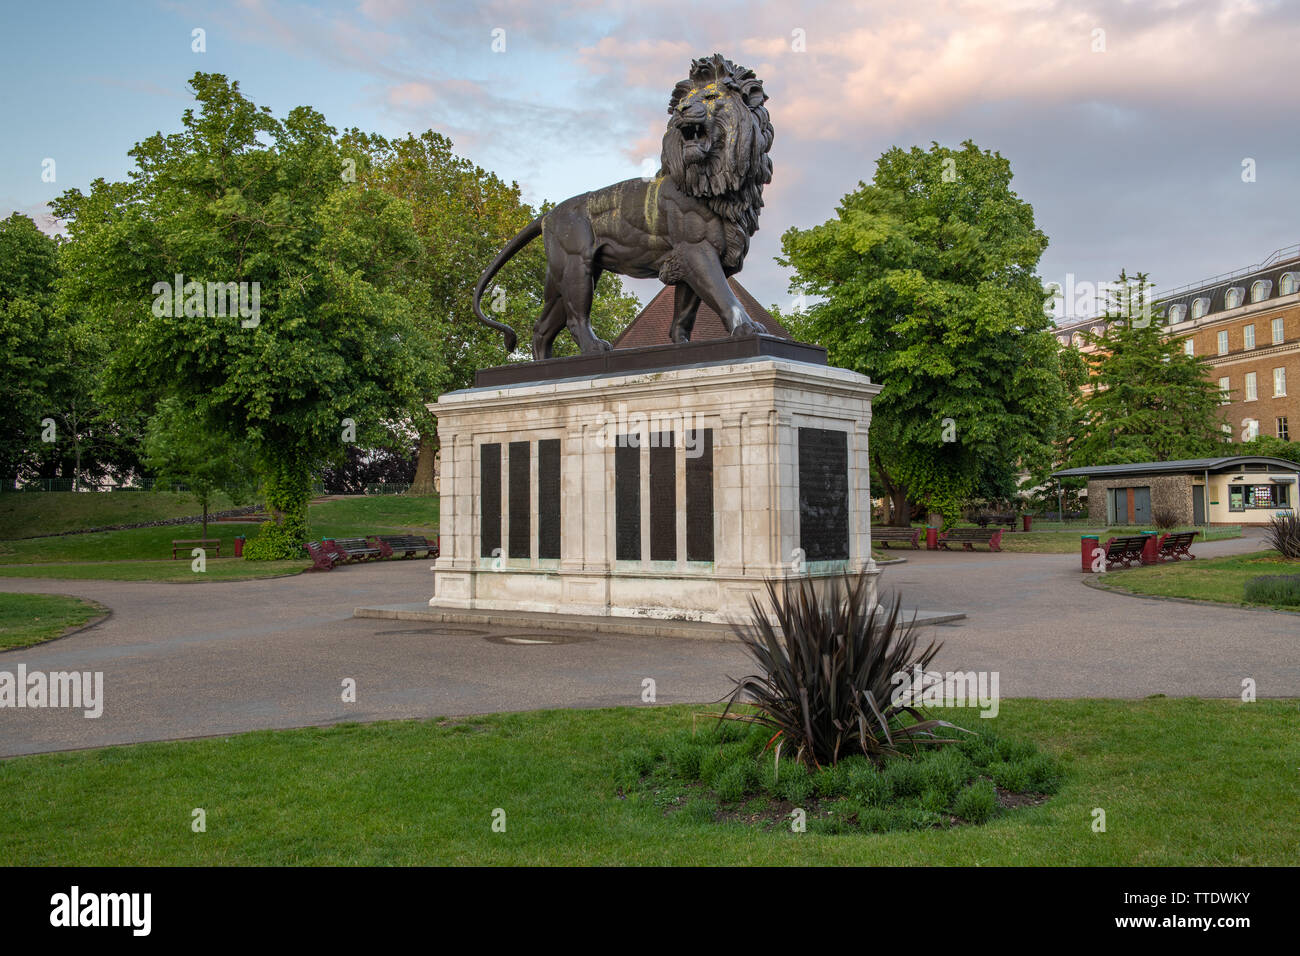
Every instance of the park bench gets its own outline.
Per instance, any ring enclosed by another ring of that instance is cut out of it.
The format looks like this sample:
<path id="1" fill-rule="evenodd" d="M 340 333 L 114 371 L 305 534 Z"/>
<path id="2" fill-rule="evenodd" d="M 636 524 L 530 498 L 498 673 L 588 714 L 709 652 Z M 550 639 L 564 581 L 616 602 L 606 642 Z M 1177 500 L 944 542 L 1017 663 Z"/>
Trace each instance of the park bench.
<path id="1" fill-rule="evenodd" d="M 382 550 L 373 546 L 364 538 L 340 538 L 338 539 L 325 539 L 322 543 L 327 551 L 339 555 L 346 561 L 366 561 L 384 556 Z"/>
<path id="2" fill-rule="evenodd" d="M 183 549 L 187 550 L 197 547 L 215 551 L 215 556 L 220 557 L 220 539 L 195 539 L 191 540 L 183 539 L 172 539 L 172 560 L 177 559 L 177 551 Z"/>
<path id="3" fill-rule="evenodd" d="M 974 544 L 986 544 L 991 551 L 1001 551 L 1000 545 L 1002 533 L 1002 529 L 992 529 L 954 528 L 938 536 L 938 545 L 946 550 L 952 550 L 948 545 L 956 543 L 961 544 L 963 550 L 974 551 Z"/>
<path id="4" fill-rule="evenodd" d="M 1161 538 L 1159 544 L 1158 559 L 1164 561 L 1177 561 L 1185 557 L 1190 560 L 1195 559 L 1195 555 L 1191 554 L 1190 549 L 1194 538 L 1200 531 L 1190 531 L 1188 532 L 1168 533 Z"/>
<path id="5" fill-rule="evenodd" d="M 1106 569 L 1110 570 L 1119 565 L 1129 569 L 1135 561 L 1140 563 L 1148 536 L 1144 535 L 1132 536 L 1113 537 L 1108 540 L 1105 546 Z"/>
<path id="6" fill-rule="evenodd" d="M 1009 529 L 1014 530 L 1016 519 L 1015 514 L 992 514 L 985 513 L 973 515 L 970 519 L 982 529 L 986 528 L 989 524 L 998 525 L 1005 525 Z"/>
<path id="7" fill-rule="evenodd" d="M 873 527 L 871 531 L 872 544 L 879 543 L 882 547 L 889 548 L 889 541 L 909 541 L 913 548 L 920 548 L 920 528 Z"/>
<path id="8" fill-rule="evenodd" d="M 426 537 L 417 535 L 372 535 L 366 539 L 379 549 L 385 558 L 399 556 L 405 558 L 425 556 L 435 558 L 438 554 L 438 546 L 436 542 L 429 542 Z"/>
<path id="9" fill-rule="evenodd" d="M 331 570 L 340 560 L 337 555 L 329 552 L 320 544 L 315 542 L 305 542 L 304 547 L 313 561 L 313 570 Z"/>

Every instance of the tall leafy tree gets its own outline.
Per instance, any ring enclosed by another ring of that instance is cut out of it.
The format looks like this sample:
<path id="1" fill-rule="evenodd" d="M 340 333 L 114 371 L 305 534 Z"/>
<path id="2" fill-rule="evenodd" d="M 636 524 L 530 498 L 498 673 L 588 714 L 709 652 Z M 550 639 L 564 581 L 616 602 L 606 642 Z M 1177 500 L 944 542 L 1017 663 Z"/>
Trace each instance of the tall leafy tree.
<path id="1" fill-rule="evenodd" d="M 1096 349 L 1087 354 L 1090 392 L 1084 404 L 1084 417 L 1080 433 L 1070 448 L 1070 463 L 1077 466 L 1176 460 L 1217 453 L 1225 441 L 1219 389 L 1210 376 L 1204 358 L 1186 355 L 1179 340 L 1166 336 L 1163 320 L 1151 299 L 1146 273 L 1130 276 L 1122 271 L 1108 293 L 1102 333 L 1085 336 Z"/>
<path id="2" fill-rule="evenodd" d="M 1053 443 L 1067 416 L 1068 400 L 1037 266 L 1048 239 L 1035 225 L 1032 207 L 1012 192 L 1010 163 L 967 140 L 961 147 L 891 148 L 878 159 L 874 179 L 843 198 L 833 219 L 810 229 L 790 229 L 783 237 L 783 264 L 795 269 L 792 289 L 823 299 L 794 321 L 792 331 L 825 345 L 834 364 L 860 371 L 884 386 L 872 412 L 871 459 L 879 484 L 892 501 L 893 522 L 908 523 L 911 500 L 953 521 L 990 471 L 998 486 L 1011 469 L 1042 470 L 1052 459 Z"/>
<path id="3" fill-rule="evenodd" d="M 429 338 L 438 344 L 435 362 L 427 371 L 431 385 L 423 398 L 430 401 L 443 391 L 470 386 L 476 369 L 503 363 L 500 336 L 477 321 L 471 310 L 471 296 L 478 277 L 503 245 L 540 213 L 523 201 L 518 184 L 505 181 L 455 153 L 450 139 L 434 131 L 392 140 L 353 129 L 344 138 L 344 152 L 354 159 L 358 181 L 376 185 L 411 204 L 422 248 L 410 290 L 414 314 Z M 524 346 L 531 341 L 531 323 L 540 313 L 545 267 L 542 243 L 535 241 L 501 271 L 485 303 L 498 319 L 515 327 Z M 616 334 L 637 313 L 637 299 L 625 293 L 618 277 L 607 273 L 598 283 L 592 310 L 593 328 L 606 338 Z M 411 419 L 421 436 L 413 492 L 433 493 L 433 458 L 437 448 L 436 425 L 421 402 L 411 409 Z M 571 342 L 560 342 L 556 355 L 577 351 Z"/>
<path id="4" fill-rule="evenodd" d="M 408 202 L 350 179 L 335 130 L 314 110 L 299 106 L 281 120 L 249 100 L 224 75 L 197 73 L 191 81 L 197 107 L 184 110 L 179 133 L 152 135 L 129 152 L 136 163 L 126 182 L 94 181 L 89 192 L 68 191 L 53 206 L 69 224 L 70 241 L 58 292 L 65 303 L 75 303 L 114 345 L 103 380 L 102 393 L 118 408 L 152 411 L 164 397 L 180 401 L 205 431 L 252 446 L 266 501 L 275 516 L 249 548 L 250 557 L 294 556 L 307 534 L 307 506 L 313 473 L 326 461 L 342 458 L 348 437 L 363 445 L 383 444 L 390 423 L 406 414 L 422 390 L 421 370 L 431 358 L 428 340 L 412 317 L 408 289 L 421 250 Z M 175 283 L 198 283 L 173 295 Z M 227 297 L 239 292 L 238 311 Z"/>

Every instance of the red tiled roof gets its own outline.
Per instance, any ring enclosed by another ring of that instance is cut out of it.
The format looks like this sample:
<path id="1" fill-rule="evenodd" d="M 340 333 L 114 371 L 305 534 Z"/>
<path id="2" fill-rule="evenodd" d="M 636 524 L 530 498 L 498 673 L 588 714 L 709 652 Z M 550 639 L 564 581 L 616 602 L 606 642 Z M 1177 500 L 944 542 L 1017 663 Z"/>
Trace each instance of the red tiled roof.
<path id="1" fill-rule="evenodd" d="M 670 344 L 669 334 L 674 308 L 675 285 L 664 287 L 618 337 L 613 344 L 615 348 L 634 348 L 646 346 Z M 729 285 L 753 320 L 759 323 L 770 334 L 787 339 L 791 338 L 790 333 L 758 303 L 756 299 L 734 278 L 729 278 Z M 701 303 L 691 337 L 691 341 L 703 341 L 729 337 L 726 328 L 718 314 L 706 304 Z"/>

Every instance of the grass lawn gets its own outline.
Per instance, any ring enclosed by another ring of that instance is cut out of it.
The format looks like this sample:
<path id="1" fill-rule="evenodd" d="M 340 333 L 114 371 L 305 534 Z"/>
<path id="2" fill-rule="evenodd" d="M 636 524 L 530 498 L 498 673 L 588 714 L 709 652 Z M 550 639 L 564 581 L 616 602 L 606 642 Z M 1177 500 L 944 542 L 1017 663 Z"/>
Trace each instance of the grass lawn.
<path id="1" fill-rule="evenodd" d="M 283 731 L 0 760 L 0 856 L 10 865 L 646 864 L 1223 865 L 1293 865 L 1300 834 L 1300 788 L 1293 786 L 1300 761 L 1300 712 L 1295 701 L 1238 702 L 1159 698 L 1143 700 L 1003 700 L 998 719 L 945 715 L 961 723 L 1032 740 L 1060 758 L 1067 774 L 1060 792 L 1043 805 L 1004 812 L 985 825 L 877 834 L 763 831 L 740 822 L 714 823 L 618 795 L 614 775 L 621 754 L 684 729 L 705 706 L 555 711 Z M 1094 807 L 1106 810 L 1106 833 L 1092 832 Z M 193 809 L 206 812 L 206 833 L 191 832 Z M 505 810 L 506 832 L 492 832 L 493 810 Z"/>
<path id="2" fill-rule="evenodd" d="M 0 495 L 0 539 L 29 537 L 85 528 L 137 523 L 201 514 L 202 510 L 189 495 L 157 492 L 6 492 Z M 213 512 L 234 507 L 223 495 L 212 506 Z"/>
<path id="3" fill-rule="evenodd" d="M 171 560 L 171 540 L 201 538 L 202 524 L 177 525 L 14 540 L 0 540 L 0 576 L 88 578 L 119 580 L 228 580 L 283 574 L 309 566 L 309 561 L 249 562 L 225 557 L 233 553 L 234 536 L 243 535 L 251 541 L 260 531 L 260 524 L 208 523 L 208 537 L 222 540 L 222 559 L 209 555 L 206 574 L 192 573 L 188 549 L 181 553 L 183 559 Z M 367 534 L 412 532 L 431 536 L 437 534 L 438 500 L 427 497 L 376 496 L 323 502 L 310 505 L 311 534 L 314 538 L 363 536 Z M 67 494 L 71 498 L 109 498 L 116 494 L 128 497 L 135 493 Z M 16 497 L 38 497 L 35 492 Z"/>
<path id="4" fill-rule="evenodd" d="M 0 650 L 34 645 L 55 638 L 103 613 L 105 609 L 94 602 L 63 595 L 0 593 Z"/>
<path id="5" fill-rule="evenodd" d="M 1098 577 L 1100 583 L 1108 588 L 1146 595 L 1183 598 L 1239 604 L 1248 604 L 1244 597 L 1245 584 L 1251 578 L 1263 575 L 1300 573 L 1300 561 L 1287 559 L 1270 550 L 1242 555 L 1167 563 L 1107 573 Z"/>
<path id="6" fill-rule="evenodd" d="M 1000 545 L 1004 551 L 1027 553 L 1079 553 L 1081 534 L 1096 533 L 1103 544 L 1112 536 L 1136 535 L 1145 530 L 1155 530 L 1151 528 L 1123 527 L 1113 527 L 1099 531 L 1081 530 L 1077 532 L 1004 532 Z M 1240 526 L 1223 526 L 1205 529 L 1197 528 L 1175 529 L 1180 530 L 1200 530 L 1200 534 L 1195 539 L 1195 543 L 1242 537 Z"/>

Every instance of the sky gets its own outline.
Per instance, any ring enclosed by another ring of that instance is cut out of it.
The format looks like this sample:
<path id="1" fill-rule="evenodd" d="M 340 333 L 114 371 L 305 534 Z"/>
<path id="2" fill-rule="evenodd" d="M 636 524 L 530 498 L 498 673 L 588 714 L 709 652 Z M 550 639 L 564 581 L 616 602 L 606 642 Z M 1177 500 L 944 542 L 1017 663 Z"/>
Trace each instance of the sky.
<path id="1" fill-rule="evenodd" d="M 877 158 L 891 146 L 957 145 L 968 138 L 1010 160 L 1016 189 L 1051 242 L 1039 266 L 1044 282 L 1104 283 L 1123 269 L 1147 272 L 1160 290 L 1264 261 L 1274 250 L 1300 242 L 1300 131 L 1294 94 L 1300 36 L 1300 3 L 1289 0 L 1083 0 L 913 0 L 909 2 L 657 2 L 653 0 L 518 0 L 469 3 L 420 0 L 160 0 L 4 2 L 0 12 L 0 217 L 22 210 L 53 231 L 46 203 L 66 189 L 127 177 L 131 146 L 157 131 L 173 132 L 191 101 L 186 81 L 197 71 L 222 73 L 239 82 L 245 95 L 281 116 L 297 105 L 314 106 L 339 130 L 354 127 L 395 137 L 432 128 L 451 137 L 461 155 L 521 186 L 527 201 L 558 200 L 640 174 L 658 155 L 669 93 L 694 57 L 720 52 L 763 79 L 775 132 L 773 182 L 740 280 L 763 302 L 790 307 L 789 273 L 775 262 L 783 231 L 831 219 L 841 198 L 872 178 Z M 656 279 L 627 283 L 644 302 L 658 290 Z"/>

